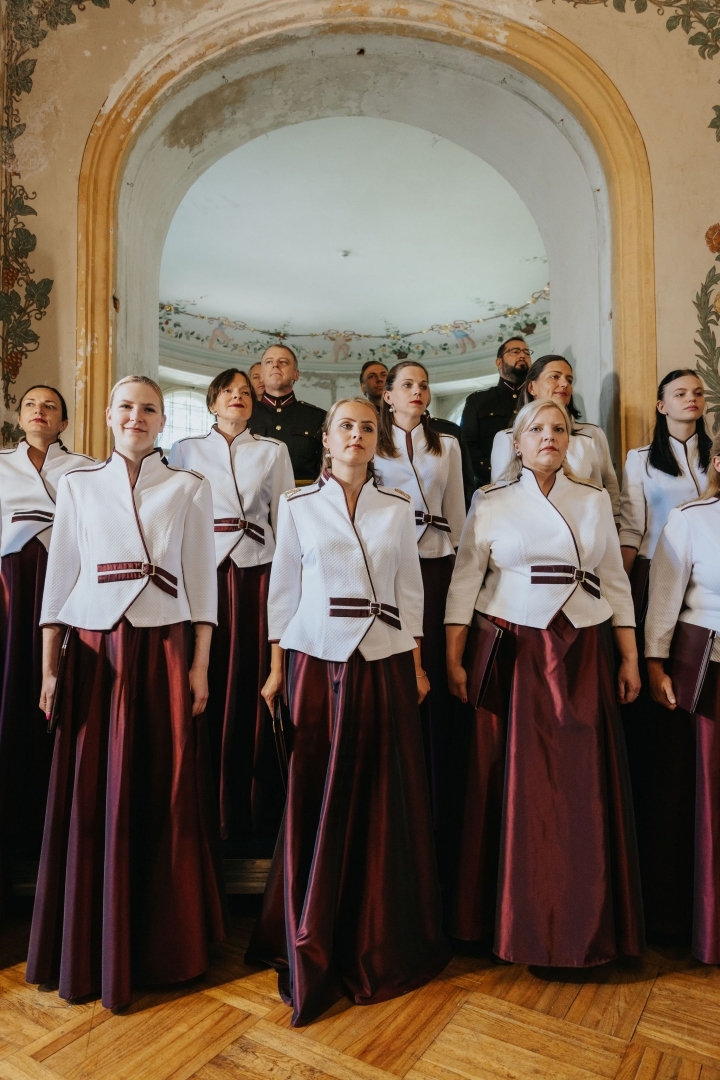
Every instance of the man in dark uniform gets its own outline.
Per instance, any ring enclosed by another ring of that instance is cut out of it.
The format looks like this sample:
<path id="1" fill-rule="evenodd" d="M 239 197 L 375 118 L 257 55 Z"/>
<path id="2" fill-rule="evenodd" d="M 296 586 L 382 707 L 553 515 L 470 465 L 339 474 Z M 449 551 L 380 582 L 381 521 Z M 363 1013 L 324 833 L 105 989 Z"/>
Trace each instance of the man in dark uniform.
<path id="1" fill-rule="evenodd" d="M 496 434 L 509 427 L 517 405 L 519 389 L 525 379 L 531 360 L 531 351 L 522 337 L 513 337 L 504 342 L 498 350 L 496 363 L 500 376 L 497 384 L 489 389 L 472 393 L 467 397 L 461 421 L 461 426 L 470 455 L 476 487 L 490 483 L 492 445 Z"/>
<path id="2" fill-rule="evenodd" d="M 388 367 L 381 361 L 368 361 L 363 364 L 359 378 L 361 390 L 364 396 L 379 409 L 381 405 L 388 372 Z"/>
<path id="3" fill-rule="evenodd" d="M 293 388 L 300 375 L 295 354 L 287 345 L 273 345 L 266 350 L 261 359 L 262 376 L 265 388 L 261 400 L 255 403 L 249 425 L 251 433 L 278 439 L 287 445 L 293 469 L 296 484 L 300 486 L 314 482 L 320 473 L 322 457 L 321 428 L 325 418 L 325 411 L 318 407 L 298 400 Z"/>

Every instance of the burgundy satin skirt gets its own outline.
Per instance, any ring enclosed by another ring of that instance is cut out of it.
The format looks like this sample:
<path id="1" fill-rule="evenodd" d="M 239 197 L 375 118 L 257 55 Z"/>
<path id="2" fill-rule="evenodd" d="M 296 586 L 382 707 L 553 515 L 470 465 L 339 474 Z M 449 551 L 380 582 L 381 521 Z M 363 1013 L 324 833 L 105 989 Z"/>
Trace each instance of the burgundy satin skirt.
<path id="1" fill-rule="evenodd" d="M 209 943 L 223 939 L 225 928 L 224 903 L 219 864 L 214 855 L 217 827 L 204 716 L 192 718 L 188 676 L 189 628 L 187 623 L 140 629 L 123 620 L 112 632 L 72 631 L 60 689 L 60 707 L 26 976 L 29 983 L 59 982 L 60 996 L 71 1000 L 100 992 L 106 1009 L 129 1005 L 133 986 L 183 982 L 207 969 Z"/>
<path id="2" fill-rule="evenodd" d="M 285 794 L 274 741 L 271 716 L 259 693 L 271 669 L 267 623 L 267 599 L 271 563 L 241 569 L 228 557 L 218 568 L 218 625 L 213 634 L 209 670 L 210 696 L 206 712 L 214 779 L 219 798 L 221 836 L 224 840 L 265 839 L 269 842 L 268 855 L 272 850 L 283 813 Z"/>
<path id="3" fill-rule="evenodd" d="M 494 953 L 508 961 L 542 966 L 587 967 L 605 963 L 619 954 L 638 956 L 645 947 L 635 833 L 624 740 L 615 700 L 611 643 L 608 624 L 576 630 L 561 612 L 545 631 L 495 620 L 505 631 L 495 674 L 494 698 L 503 692 L 508 704 L 503 716 L 464 706 L 461 711 L 469 753 L 462 778 L 463 803 L 449 884 L 448 929 L 455 938 L 482 941 L 494 923 Z"/>
<path id="4" fill-rule="evenodd" d="M 32 539 L 18 552 L 2 557 L 0 568 L 0 780 L 0 839 L 4 857 L 37 857 L 40 851 L 54 739 L 47 732 L 47 721 L 38 704 L 42 685 L 42 633 L 39 624 L 47 560 L 46 548 L 38 539 Z"/>
<path id="5" fill-rule="evenodd" d="M 696 782 L 694 851 L 695 857 L 692 950 L 694 956 L 707 964 L 720 964 L 720 663 L 711 662 L 698 706 L 698 712 L 693 719 L 679 709 L 669 714 L 682 724 L 694 719 L 696 739 Z"/>
<path id="6" fill-rule="evenodd" d="M 441 908 L 412 656 L 410 652 L 368 662 L 356 651 L 346 663 L 331 663 L 292 650 L 286 655 L 292 744 L 287 805 L 258 922 L 245 959 L 275 966 L 283 999 L 293 1006 L 292 1026 L 309 1024 L 345 994 L 356 1004 L 371 1004 L 402 995 L 428 982 L 443 969 L 451 955 L 441 930 Z"/>
<path id="7" fill-rule="evenodd" d="M 446 649 L 444 620 L 447 597 L 455 561 L 454 554 L 439 558 L 420 558 L 424 592 L 422 656 L 423 666 L 428 675 L 431 689 L 420 709 L 434 829 L 439 838 L 445 830 L 447 820 L 450 748 L 452 741 L 455 700 L 449 693 L 447 681 Z"/>

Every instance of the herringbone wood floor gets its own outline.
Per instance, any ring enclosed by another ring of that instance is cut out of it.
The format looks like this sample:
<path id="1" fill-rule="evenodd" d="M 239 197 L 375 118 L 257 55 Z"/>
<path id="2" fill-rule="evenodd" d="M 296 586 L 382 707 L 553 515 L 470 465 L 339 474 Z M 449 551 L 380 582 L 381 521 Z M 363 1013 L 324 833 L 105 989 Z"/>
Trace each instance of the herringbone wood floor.
<path id="1" fill-rule="evenodd" d="M 720 970 L 649 951 L 641 963 L 615 964 L 588 974 L 549 981 L 521 967 L 498 967 L 477 958 L 457 957 L 434 983 L 401 999 L 364 1009 L 340 1003 L 317 1023 L 300 1030 L 289 1029 L 290 1012 L 279 1000 L 274 972 L 246 968 L 242 958 L 252 920 L 237 917 L 231 940 L 215 951 L 213 965 L 204 979 L 182 989 L 139 994 L 125 1015 L 113 1015 L 96 1003 L 68 1007 L 56 994 L 41 993 L 23 982 L 28 922 L 3 927 L 0 945 L 0 1079 L 5 1080 L 262 1080 L 486 1080 L 720 1080 Z"/>

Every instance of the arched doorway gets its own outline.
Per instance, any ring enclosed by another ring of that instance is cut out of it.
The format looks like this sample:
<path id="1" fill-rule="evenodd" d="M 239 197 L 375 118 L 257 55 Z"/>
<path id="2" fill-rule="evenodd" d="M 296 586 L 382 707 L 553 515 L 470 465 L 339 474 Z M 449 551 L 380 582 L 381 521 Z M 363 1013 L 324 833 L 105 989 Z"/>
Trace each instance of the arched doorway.
<path id="1" fill-rule="evenodd" d="M 132 81 L 98 119 L 85 153 L 80 191 L 79 328 L 79 444 L 94 453 L 104 453 L 106 434 L 101 412 L 113 374 L 133 369 L 155 370 L 157 359 L 157 289 L 161 252 L 170 221 L 185 192 L 205 169 L 244 141 L 280 126 L 328 115 L 381 115 L 432 130 L 479 154 L 515 185 L 543 234 L 553 286 L 553 347 L 573 354 L 592 418 L 617 425 L 617 448 L 641 441 L 648 418 L 644 389 L 656 378 L 651 188 L 644 147 L 632 117 L 612 84 L 582 52 L 550 30 L 539 31 L 498 18 L 469 20 L 466 9 L 445 4 L 442 18 L 422 5 L 412 14 L 383 17 L 340 15 L 249 29 L 238 15 L 189 36 Z"/>

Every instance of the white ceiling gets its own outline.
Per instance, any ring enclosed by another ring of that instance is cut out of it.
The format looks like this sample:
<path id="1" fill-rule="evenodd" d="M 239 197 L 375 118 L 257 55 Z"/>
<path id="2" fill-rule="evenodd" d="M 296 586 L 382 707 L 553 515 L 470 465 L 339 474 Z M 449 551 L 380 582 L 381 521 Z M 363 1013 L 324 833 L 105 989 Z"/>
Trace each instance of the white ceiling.
<path id="1" fill-rule="evenodd" d="M 389 324 L 406 333 L 459 319 L 472 320 L 489 313 L 492 302 L 502 308 L 526 302 L 548 279 L 544 247 L 535 222 L 512 186 L 481 158 L 449 141 L 410 125 L 369 117 L 332 117 L 281 128 L 247 143 L 210 167 L 186 194 L 172 222 L 165 245 L 160 276 L 160 302 L 197 305 L 189 310 L 241 320 L 260 329 L 288 328 L 297 333 L 341 329 L 383 334 Z"/>

